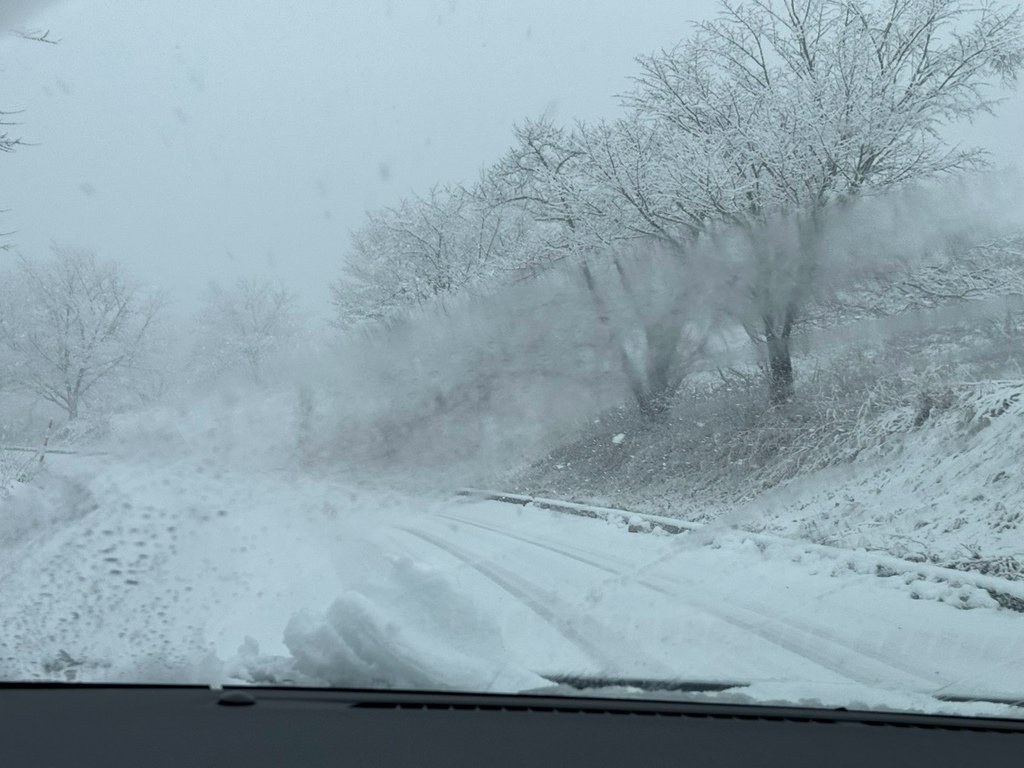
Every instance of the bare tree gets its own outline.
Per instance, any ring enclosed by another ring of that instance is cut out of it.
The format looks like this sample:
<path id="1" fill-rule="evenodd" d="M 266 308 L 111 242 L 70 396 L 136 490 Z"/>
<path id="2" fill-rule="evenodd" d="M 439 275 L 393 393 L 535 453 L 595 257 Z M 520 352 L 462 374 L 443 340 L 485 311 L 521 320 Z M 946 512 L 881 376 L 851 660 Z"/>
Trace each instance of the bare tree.
<path id="1" fill-rule="evenodd" d="M 55 247 L 53 258 L 40 263 L 22 257 L 14 273 L 5 280 L 3 302 L 0 308 L 0 340 L 10 355 L 7 373 L 10 383 L 64 409 L 71 421 L 79 417 L 83 401 L 99 384 L 128 376 L 139 369 L 153 320 L 161 305 L 157 299 L 145 296 L 125 278 L 118 263 L 99 261 L 92 252 L 68 247 Z"/>
<path id="2" fill-rule="evenodd" d="M 663 419 L 669 412 L 673 397 L 686 376 L 691 373 L 705 347 L 708 336 L 708 315 L 699 295 L 699 286 L 685 280 L 680 260 L 670 250 L 647 247 L 642 258 L 627 254 L 616 254 L 609 261 L 584 262 L 581 267 L 583 282 L 611 348 L 616 351 L 619 363 L 639 411 L 645 420 L 652 422 Z"/>
<path id="3" fill-rule="evenodd" d="M 517 243 L 523 232 L 513 212 L 497 209 L 482 203 L 474 193 L 461 187 L 435 187 L 426 197 L 403 200 L 398 206 L 369 214 L 367 222 L 353 236 L 343 276 L 331 286 L 339 324 L 344 326 L 367 320 L 391 320 L 411 308 L 485 284 L 514 269 L 515 254 L 520 252 Z"/>
<path id="4" fill-rule="evenodd" d="M 676 243 L 680 229 L 696 226 L 679 201 L 692 196 L 669 190 L 665 178 L 671 172 L 677 156 L 666 157 L 665 131 L 654 122 L 630 119 L 576 125 L 571 132 L 544 119 L 525 122 L 515 129 L 513 147 L 485 173 L 481 187 L 484 198 L 496 204 L 521 208 L 531 217 L 531 226 L 545 230 L 546 264 L 571 256 L 589 256 L 641 239 Z"/>
<path id="5" fill-rule="evenodd" d="M 532 237 L 528 245 L 531 252 L 521 260 L 537 271 L 569 256 L 585 255 L 604 244 L 607 235 L 599 225 L 605 217 L 585 188 L 587 183 L 580 170 L 586 158 L 574 135 L 545 118 L 538 120 L 528 120 L 514 128 L 513 145 L 500 159 L 485 171 L 478 187 L 478 195 L 485 204 L 493 208 L 519 211 L 528 218 Z"/>
<path id="6" fill-rule="evenodd" d="M 749 229 L 749 264 L 736 282 L 744 299 L 743 324 L 766 347 L 770 398 L 777 404 L 793 395 L 790 337 L 810 294 L 821 259 L 823 230 L 830 208 L 856 196 L 892 188 L 913 180 L 979 167 L 985 160 L 981 150 L 948 145 L 941 131 L 946 124 L 994 109 L 994 85 L 1012 85 L 1024 61 L 1020 9 L 962 0 L 890 0 L 874 5 L 861 0 L 760 0 L 739 6 L 723 0 L 718 18 L 698 24 L 696 34 L 680 47 L 641 58 L 635 90 L 624 99 L 640 119 L 652 120 L 670 128 L 678 166 L 706 176 L 687 187 L 691 209 L 714 211 L 715 219 Z M 784 237 L 766 236 L 766 228 L 780 216 L 787 217 Z"/>
<path id="7" fill-rule="evenodd" d="M 697 302 L 678 273 L 678 264 L 666 263 L 666 243 L 678 245 L 680 233 L 693 225 L 663 179 L 672 166 L 663 161 L 663 130 L 649 122 L 622 120 L 577 126 L 570 132 L 546 120 L 528 121 L 516 128 L 514 146 L 483 176 L 483 197 L 494 204 L 523 210 L 536 236 L 526 241 L 536 250 L 533 262 L 537 270 L 568 260 L 578 269 L 597 318 L 615 352 L 641 414 L 652 421 L 666 415 L 672 396 L 702 343 L 691 334 Z M 669 272 L 677 280 L 669 286 L 663 280 Z M 644 256 L 633 253 L 643 243 Z"/>
<path id="8" fill-rule="evenodd" d="M 198 318 L 201 351 L 220 368 L 238 365 L 244 368 L 250 380 L 256 384 L 263 384 L 267 360 L 274 353 L 281 350 L 298 333 L 294 296 L 283 288 L 265 280 L 245 279 L 236 282 L 232 288 L 227 290 L 215 285 L 211 287 Z"/>

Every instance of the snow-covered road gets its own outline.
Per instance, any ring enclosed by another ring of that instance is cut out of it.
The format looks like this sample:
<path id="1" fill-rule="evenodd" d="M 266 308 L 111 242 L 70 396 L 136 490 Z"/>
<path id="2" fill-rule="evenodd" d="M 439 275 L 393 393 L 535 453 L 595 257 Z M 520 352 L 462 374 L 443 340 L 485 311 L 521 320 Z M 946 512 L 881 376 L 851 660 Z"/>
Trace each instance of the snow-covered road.
<path id="1" fill-rule="evenodd" d="M 881 577 L 799 545 L 766 548 L 733 530 L 710 536 L 629 533 L 623 525 L 490 501 L 413 497 L 281 472 L 239 474 L 196 461 L 168 464 L 69 458 L 56 462 L 41 492 L 7 502 L 28 509 L 61 503 L 78 506 L 72 519 L 47 525 L 0 547 L 0 678 L 214 682 L 235 679 L 364 684 L 435 685 L 511 690 L 541 686 L 545 675 L 750 683 L 740 694 L 759 700 L 800 700 L 835 705 L 922 707 L 926 694 L 1019 697 L 1024 688 L 1024 615 L 1000 608 L 983 591 L 897 576 Z"/>

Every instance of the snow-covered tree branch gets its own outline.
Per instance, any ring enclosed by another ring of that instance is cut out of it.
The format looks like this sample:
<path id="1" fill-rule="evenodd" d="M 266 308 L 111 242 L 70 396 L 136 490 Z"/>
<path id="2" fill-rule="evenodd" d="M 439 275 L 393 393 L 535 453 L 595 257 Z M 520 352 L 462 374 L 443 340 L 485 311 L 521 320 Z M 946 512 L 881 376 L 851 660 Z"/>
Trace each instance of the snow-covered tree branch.
<path id="1" fill-rule="evenodd" d="M 367 222 L 354 235 L 347 255 L 344 275 L 332 285 L 332 294 L 339 324 L 348 325 L 367 320 L 391 320 L 411 308 L 481 285 L 515 269 L 523 229 L 513 212 L 488 205 L 470 190 L 457 186 L 433 188 L 427 196 L 404 200 L 398 206 L 369 214 Z"/>

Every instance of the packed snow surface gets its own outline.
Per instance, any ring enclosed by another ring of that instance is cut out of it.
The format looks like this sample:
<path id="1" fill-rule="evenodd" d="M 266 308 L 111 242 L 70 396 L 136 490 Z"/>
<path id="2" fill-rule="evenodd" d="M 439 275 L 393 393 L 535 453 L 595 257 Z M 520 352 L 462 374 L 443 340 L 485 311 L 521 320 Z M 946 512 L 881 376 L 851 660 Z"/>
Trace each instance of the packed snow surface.
<path id="1" fill-rule="evenodd" d="M 493 501 L 403 495 L 285 471 L 240 472 L 192 459 L 169 464 L 144 457 L 48 457 L 49 470 L 3 504 L 3 516 L 14 523 L 0 530 L 0 679 L 293 684 L 510 691 L 546 689 L 552 676 L 742 683 L 711 698 L 1020 716 L 1006 703 L 945 701 L 935 697 L 1021 698 L 1024 688 L 1024 614 L 1002 606 L 984 589 L 856 568 L 856 552 L 848 560 L 796 542 L 768 546 L 738 529 L 694 533 L 631 532 L 627 521 L 589 519 Z"/>

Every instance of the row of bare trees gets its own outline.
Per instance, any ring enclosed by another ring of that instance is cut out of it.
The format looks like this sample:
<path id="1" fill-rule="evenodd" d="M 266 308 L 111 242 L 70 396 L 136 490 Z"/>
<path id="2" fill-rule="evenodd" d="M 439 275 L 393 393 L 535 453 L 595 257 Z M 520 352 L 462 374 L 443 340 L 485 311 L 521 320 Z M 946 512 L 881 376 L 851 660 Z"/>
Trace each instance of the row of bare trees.
<path id="1" fill-rule="evenodd" d="M 263 384 L 268 359 L 284 348 L 299 330 L 292 295 L 268 281 L 241 280 L 228 289 L 211 285 L 191 325 L 194 340 L 183 371 L 170 367 L 179 361 L 167 351 L 168 338 L 159 322 L 166 306 L 160 295 L 148 291 L 132 280 L 119 263 L 101 260 L 88 250 L 56 246 L 50 259 L 19 258 L 0 280 L 0 389 L 27 393 L 60 408 L 70 421 L 79 418 L 86 404 L 98 408 L 101 401 L 136 397 L 166 388 L 167 382 L 236 372 L 254 384 Z"/>
<path id="2" fill-rule="evenodd" d="M 191 324 L 194 340 L 184 371 L 170 369 L 175 362 L 160 346 L 169 340 L 157 325 L 165 309 L 161 295 L 145 290 L 128 276 L 119 263 L 101 260 L 89 250 L 56 245 L 50 258 L 30 259 L 20 255 L 0 276 L 0 391 L 27 393 L 61 409 L 69 420 L 77 420 L 86 404 L 98 409 L 100 400 L 165 391 L 168 379 L 201 378 L 237 371 L 253 384 L 263 384 L 267 361 L 297 335 L 299 327 L 292 294 L 268 280 L 243 279 L 226 289 L 212 284 Z M 16 125 L 11 112 L 0 111 L 0 153 L 11 153 L 26 144 L 11 131 Z M 57 44 L 48 31 L 20 31 L 20 37 L 42 43 Z M 10 233 L 0 234 L 0 251 L 11 250 Z"/>
<path id="3" fill-rule="evenodd" d="M 591 265 L 603 261 L 618 293 L 630 296 L 636 308 L 647 303 L 629 272 L 640 267 L 615 256 L 628 243 L 633 254 L 674 252 L 682 262 L 698 262 L 724 236 L 734 246 L 721 264 L 680 270 L 674 309 L 656 315 L 639 313 L 641 342 L 623 346 L 623 366 L 642 410 L 656 414 L 679 378 L 668 373 L 700 346 L 687 336 L 688 306 L 696 295 L 728 295 L 729 312 L 763 351 L 769 400 L 783 404 L 795 394 L 791 337 L 807 314 L 823 276 L 829 223 L 854 201 L 921 181 L 984 167 L 985 151 L 949 143 L 944 130 L 951 124 L 994 109 L 1001 89 L 1013 85 L 1024 61 L 1020 8 L 961 0 L 757 0 L 739 5 L 722 0 L 716 18 L 696 24 L 693 34 L 677 47 L 639 58 L 632 88 L 621 96 L 622 115 L 618 119 L 561 127 L 546 119 L 525 122 L 515 130 L 512 147 L 471 186 L 439 187 L 427 195 L 372 214 L 354 237 L 343 276 L 333 286 L 339 323 L 394 319 L 412 307 L 462 292 L 485 292 L 561 262 L 582 270 L 595 298 L 596 322 L 606 315 L 607 281 L 595 280 Z"/>

